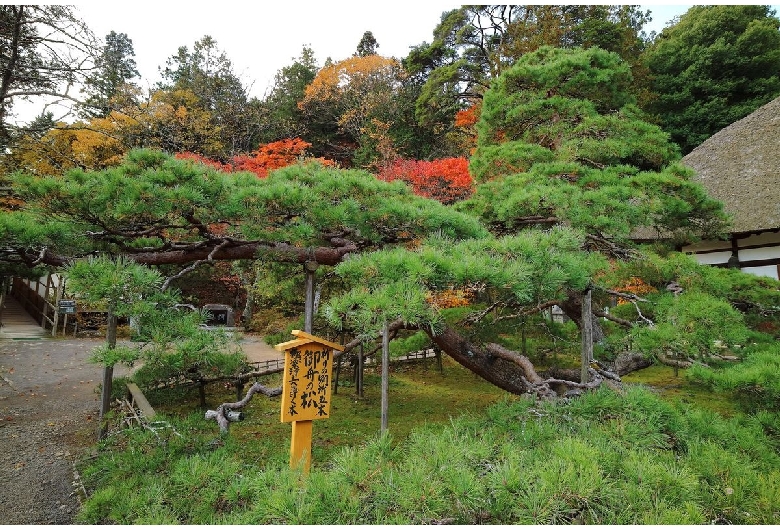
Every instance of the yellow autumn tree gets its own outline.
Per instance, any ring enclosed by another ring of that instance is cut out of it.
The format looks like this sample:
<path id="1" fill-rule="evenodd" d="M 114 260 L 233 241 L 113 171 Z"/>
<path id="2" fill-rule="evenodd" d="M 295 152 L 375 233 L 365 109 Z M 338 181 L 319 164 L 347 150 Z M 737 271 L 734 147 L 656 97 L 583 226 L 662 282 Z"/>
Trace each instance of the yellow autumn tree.
<path id="1" fill-rule="evenodd" d="M 198 98 L 191 90 L 183 89 L 154 91 L 147 102 L 143 103 L 133 110 L 128 109 L 126 113 L 130 119 L 127 123 L 126 135 L 130 144 L 134 147 L 146 147 L 157 148 L 170 152 L 192 152 L 209 157 L 219 155 L 224 147 L 220 139 L 220 127 L 213 124 L 211 113 L 203 109 Z"/>
<path id="2" fill-rule="evenodd" d="M 209 157 L 217 156 L 223 152 L 219 126 L 214 126 L 211 114 L 203 108 L 195 94 L 191 90 L 178 89 L 174 90 L 156 90 L 144 101 L 139 93 L 122 93 L 113 104 L 114 110 L 106 117 L 97 117 L 72 123 L 58 122 L 44 133 L 31 133 L 21 138 L 10 153 L 3 157 L 1 173 L 9 173 L 17 170 L 38 175 L 59 175 L 70 169 L 99 170 L 120 164 L 125 154 L 133 148 L 156 148 L 171 152 L 190 152 Z"/>
<path id="3" fill-rule="evenodd" d="M 377 55 L 355 56 L 323 67 L 312 82 L 306 87 L 304 98 L 297 105 L 311 123 L 314 148 L 329 144 L 338 146 L 335 153 L 323 152 L 317 153 L 328 158 L 370 167 L 385 159 L 389 160 L 396 156 L 392 140 L 392 129 L 398 117 L 398 97 L 406 74 L 398 60 Z M 345 160 L 345 152 L 351 155 L 352 160 Z"/>
<path id="4" fill-rule="evenodd" d="M 20 139 L 13 152 L 8 154 L 5 165 L 14 169 L 37 175 L 57 175 L 74 168 L 80 168 L 86 170 L 101 170 L 120 163 L 128 147 L 123 141 L 120 129 L 114 117 L 96 118 L 87 121 L 79 121 L 72 124 L 61 122 L 41 136 L 27 135 Z"/>

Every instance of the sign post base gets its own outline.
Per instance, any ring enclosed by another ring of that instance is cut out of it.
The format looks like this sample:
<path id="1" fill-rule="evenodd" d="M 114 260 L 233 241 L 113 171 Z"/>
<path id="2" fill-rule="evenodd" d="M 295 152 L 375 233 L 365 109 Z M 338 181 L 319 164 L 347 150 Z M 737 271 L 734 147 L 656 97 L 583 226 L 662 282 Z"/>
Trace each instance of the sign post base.
<path id="1" fill-rule="evenodd" d="M 294 469 L 302 465 L 304 473 L 308 475 L 311 461 L 312 420 L 292 421 L 292 431 L 290 457 L 290 468 Z"/>

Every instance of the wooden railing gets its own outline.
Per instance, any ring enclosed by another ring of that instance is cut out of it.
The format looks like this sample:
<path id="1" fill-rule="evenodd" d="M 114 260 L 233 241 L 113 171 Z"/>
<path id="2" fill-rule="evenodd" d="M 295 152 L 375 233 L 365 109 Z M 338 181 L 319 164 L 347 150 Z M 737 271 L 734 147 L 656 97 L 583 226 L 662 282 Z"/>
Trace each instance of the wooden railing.
<path id="1" fill-rule="evenodd" d="M 52 322 L 47 316 L 47 306 L 51 306 L 44 297 L 39 294 L 37 289 L 32 288 L 23 278 L 14 278 L 12 289 L 12 294 L 26 312 L 30 314 L 43 327 L 45 322 Z M 38 286 L 40 282 L 35 282 L 34 285 Z"/>
<path id="2" fill-rule="evenodd" d="M 284 359 L 268 359 L 270 360 L 265 360 L 245 363 L 254 368 L 254 371 L 264 373 L 275 373 L 280 372 L 284 370 Z"/>
<path id="3" fill-rule="evenodd" d="M 54 299 L 56 296 L 56 289 L 51 275 L 48 275 L 45 280 L 44 289 L 44 296 L 39 293 L 42 283 L 40 280 L 32 281 L 16 277 L 13 281 L 11 293 L 20 304 L 24 310 L 28 313 L 45 329 L 55 329 L 57 322 L 57 310 Z"/>

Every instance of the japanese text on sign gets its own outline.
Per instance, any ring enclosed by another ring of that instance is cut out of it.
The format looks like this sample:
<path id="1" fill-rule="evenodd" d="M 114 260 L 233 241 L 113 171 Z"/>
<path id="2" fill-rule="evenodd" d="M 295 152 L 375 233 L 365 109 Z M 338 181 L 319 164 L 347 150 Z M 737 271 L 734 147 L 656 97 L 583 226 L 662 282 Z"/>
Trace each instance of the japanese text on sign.
<path id="1" fill-rule="evenodd" d="M 285 365 L 282 394 L 282 422 L 322 419 L 329 418 L 331 390 L 330 386 L 332 367 L 332 349 L 315 342 L 292 348 L 285 352 Z"/>

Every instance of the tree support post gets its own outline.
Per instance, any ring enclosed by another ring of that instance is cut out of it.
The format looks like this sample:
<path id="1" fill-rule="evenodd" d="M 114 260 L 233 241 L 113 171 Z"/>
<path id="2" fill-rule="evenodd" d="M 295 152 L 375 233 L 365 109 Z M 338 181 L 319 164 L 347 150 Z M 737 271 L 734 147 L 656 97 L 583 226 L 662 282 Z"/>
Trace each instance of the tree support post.
<path id="1" fill-rule="evenodd" d="M 110 408 L 110 399 L 112 391 L 113 369 L 113 365 L 107 365 L 103 367 L 101 398 L 101 405 L 99 417 L 99 430 L 98 434 L 99 440 L 104 439 L 108 432 L 108 428 L 105 417 Z"/>
<path id="2" fill-rule="evenodd" d="M 99 430 L 98 434 L 99 440 L 105 439 L 108 429 L 105 417 L 110 409 L 110 401 L 112 392 L 113 374 L 113 364 L 104 366 L 102 387 L 101 392 L 101 406 L 99 416 Z M 117 336 L 117 318 L 113 304 L 109 303 L 107 318 L 107 345 L 109 349 L 115 349 Z"/>
<path id="3" fill-rule="evenodd" d="M 382 359 L 381 392 L 381 433 L 388 431 L 388 421 L 389 399 L 388 393 L 389 383 L 389 331 L 387 322 L 383 324 L 382 347 Z"/>
<path id="4" fill-rule="evenodd" d="M 361 342 L 359 349 L 358 356 L 358 369 L 356 381 L 356 392 L 359 397 L 363 397 L 363 386 L 364 364 L 364 347 Z"/>
<path id="5" fill-rule="evenodd" d="M 332 393 L 337 395 L 338 390 L 338 386 L 340 374 L 343 358 L 343 356 L 339 356 L 337 360 L 336 359 L 335 375 L 333 379 Z"/>
<path id="6" fill-rule="evenodd" d="M 307 333 L 312 333 L 313 328 L 314 308 L 314 294 L 315 272 L 318 266 L 317 262 L 311 261 L 307 261 L 304 265 L 305 277 L 305 312 L 304 331 Z"/>
<path id="7" fill-rule="evenodd" d="M 583 296 L 582 305 L 582 331 L 581 376 L 581 383 L 588 383 L 588 370 L 593 357 L 593 349 L 592 302 L 592 289 L 588 288 Z"/>

